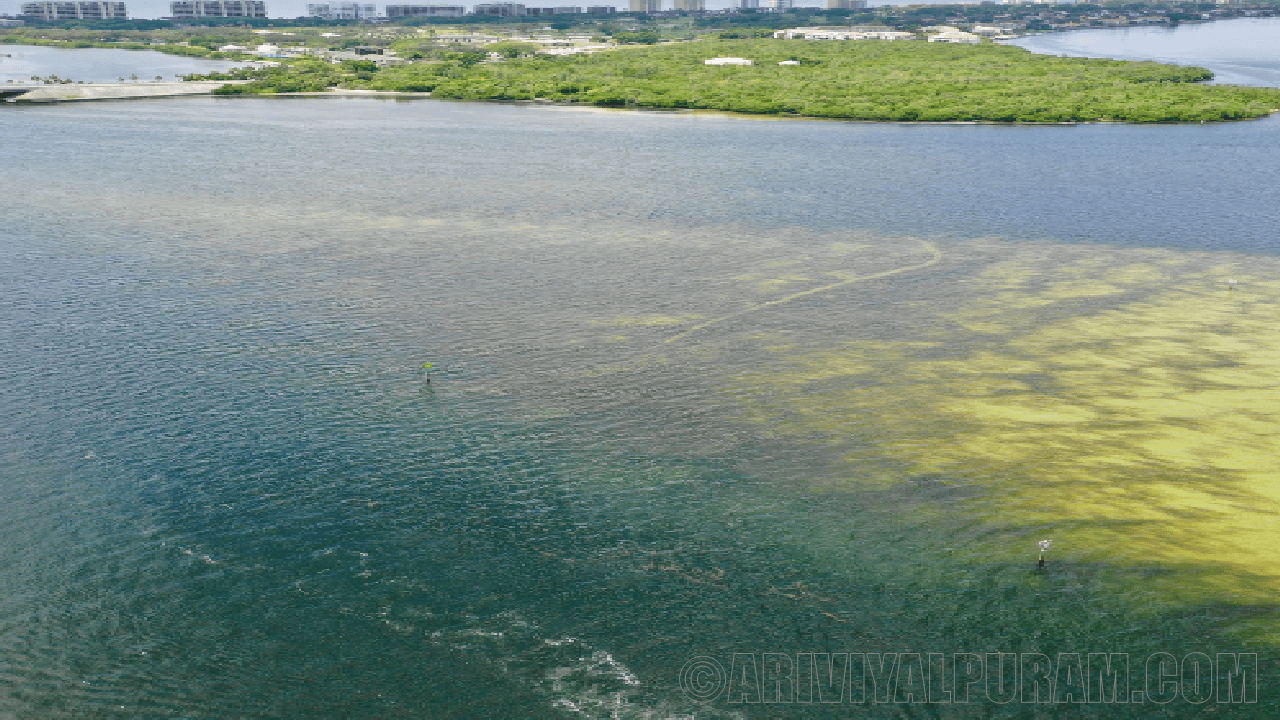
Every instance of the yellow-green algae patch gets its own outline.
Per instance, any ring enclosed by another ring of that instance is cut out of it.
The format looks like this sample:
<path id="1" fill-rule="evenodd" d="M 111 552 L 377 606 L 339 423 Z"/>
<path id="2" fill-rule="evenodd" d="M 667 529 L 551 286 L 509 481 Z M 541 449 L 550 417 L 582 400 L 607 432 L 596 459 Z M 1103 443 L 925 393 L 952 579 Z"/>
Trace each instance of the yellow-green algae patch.
<path id="1" fill-rule="evenodd" d="M 846 476 L 852 485 L 883 483 L 885 462 L 897 463 L 899 479 L 925 474 L 948 483 L 977 485 L 981 491 L 952 509 L 1009 532 L 1052 536 L 1058 556 L 1171 570 L 1150 582 L 1168 596 L 1186 599 L 1270 603 L 1280 588 L 1280 316 L 1280 263 L 1260 258 L 1247 274 L 1230 262 L 1199 268 L 1177 255 L 1107 250 L 1107 257 L 1057 265 L 1031 250 L 993 265 L 969 281 L 963 304 L 934 311 L 941 328 L 921 342 L 851 342 L 774 359 L 765 367 L 736 375 L 727 390 L 770 435 L 846 448 Z M 995 539 L 968 544 L 971 556 L 1025 562 L 1026 549 Z"/>

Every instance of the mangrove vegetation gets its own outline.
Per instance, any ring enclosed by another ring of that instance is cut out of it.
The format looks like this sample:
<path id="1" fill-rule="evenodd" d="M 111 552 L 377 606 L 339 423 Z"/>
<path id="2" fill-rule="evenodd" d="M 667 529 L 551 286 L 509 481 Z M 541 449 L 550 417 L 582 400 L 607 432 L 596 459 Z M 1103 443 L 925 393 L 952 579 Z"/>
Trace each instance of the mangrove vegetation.
<path id="1" fill-rule="evenodd" d="M 606 52 L 563 56 L 536 55 L 494 58 L 484 52 L 458 53 L 433 61 L 380 68 L 372 62 L 327 63 L 313 60 L 207 78 L 212 79 L 249 79 L 253 82 L 221 88 L 223 94 L 282 93 L 344 88 L 429 93 L 438 98 L 505 101 L 544 101 L 598 106 L 661 109 L 697 109 L 852 120 L 941 122 L 970 121 L 1045 123 L 1109 121 L 1134 122 L 1204 122 L 1258 118 L 1280 107 L 1280 89 L 1205 85 L 1213 75 L 1205 69 L 1141 62 L 1037 55 L 1013 46 L 912 42 L 751 39 L 706 39 L 695 42 L 638 46 Z M 718 56 L 750 59 L 750 66 L 711 66 L 704 61 Z"/>

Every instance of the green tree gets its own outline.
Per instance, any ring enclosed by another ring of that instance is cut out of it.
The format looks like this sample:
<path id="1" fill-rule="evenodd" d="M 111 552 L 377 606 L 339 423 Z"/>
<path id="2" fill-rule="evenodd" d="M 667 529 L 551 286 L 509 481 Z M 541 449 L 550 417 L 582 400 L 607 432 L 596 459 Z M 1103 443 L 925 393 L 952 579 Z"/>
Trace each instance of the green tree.
<path id="1" fill-rule="evenodd" d="M 646 30 L 644 31 L 629 31 L 616 33 L 613 37 L 615 41 L 621 44 L 657 44 L 661 39 L 659 32 Z"/>

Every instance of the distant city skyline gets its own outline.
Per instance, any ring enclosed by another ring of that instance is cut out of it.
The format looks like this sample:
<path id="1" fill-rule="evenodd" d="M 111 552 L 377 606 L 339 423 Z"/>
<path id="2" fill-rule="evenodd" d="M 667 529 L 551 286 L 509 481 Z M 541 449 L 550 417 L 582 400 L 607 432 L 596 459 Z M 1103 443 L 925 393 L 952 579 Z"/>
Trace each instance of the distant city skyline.
<path id="1" fill-rule="evenodd" d="M 130 18 L 138 19 L 156 19 L 170 16 L 169 0 L 125 0 Z M 317 0 L 266 0 L 268 17 L 280 19 L 289 19 L 307 16 L 307 3 Z M 477 4 L 489 0 L 477 0 L 459 3 L 454 0 L 395 0 L 389 4 L 464 4 L 469 10 Z M 15 16 L 20 14 L 23 0 L 0 0 L 0 14 Z M 588 5 L 603 5 L 612 6 L 625 13 L 629 5 L 629 0 L 591 0 L 591 2 L 576 3 L 584 7 Z M 706 0 L 706 10 L 718 10 L 730 7 L 735 3 L 730 0 Z M 534 0 L 521 3 L 531 7 L 552 7 L 567 4 L 560 0 L 548 0 L 542 4 Z M 870 6 L 918 4 L 907 0 L 871 0 Z M 796 0 L 796 7 L 825 7 L 825 0 Z M 387 2 L 375 2 L 380 13 L 384 13 Z M 663 0 L 663 10 L 669 10 L 673 4 L 672 0 Z M 922 3 L 927 4 L 953 4 L 949 3 Z"/>

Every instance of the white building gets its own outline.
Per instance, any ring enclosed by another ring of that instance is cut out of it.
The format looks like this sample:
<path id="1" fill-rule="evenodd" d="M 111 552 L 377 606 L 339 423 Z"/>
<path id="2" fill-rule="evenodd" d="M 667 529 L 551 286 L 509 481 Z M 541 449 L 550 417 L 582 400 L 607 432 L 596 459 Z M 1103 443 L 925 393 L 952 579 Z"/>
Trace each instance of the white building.
<path id="1" fill-rule="evenodd" d="M 864 9 L 868 7 L 868 0 L 827 0 L 826 5 L 826 9 Z"/>
<path id="2" fill-rule="evenodd" d="M 1004 27 L 994 26 L 974 25 L 969 32 L 985 37 L 994 37 L 1004 35 L 1006 31 Z"/>
<path id="3" fill-rule="evenodd" d="M 330 20 L 351 20 L 372 19 L 377 17 L 376 4 L 363 4 L 355 2 L 340 1 L 334 2 L 311 4 L 307 5 L 307 16 Z"/>
<path id="4" fill-rule="evenodd" d="M 979 44 L 982 40 L 981 36 L 970 33 L 959 31 L 953 32 L 944 32 L 928 36 L 929 42 L 939 42 L 969 44 Z"/>
<path id="5" fill-rule="evenodd" d="M 704 60 L 704 65 L 731 66 L 750 66 L 755 63 L 751 60 L 742 58 L 730 57 L 719 57 L 715 58 Z"/>
<path id="6" fill-rule="evenodd" d="M 629 12 L 643 12 L 647 13 L 658 12 L 662 11 L 662 0 L 629 0 Z"/>
<path id="7" fill-rule="evenodd" d="M 242 17 L 267 18 L 266 6 L 264 0 L 176 0 L 170 3 L 170 17 L 174 19 L 188 19 L 204 17 Z"/>
<path id="8" fill-rule="evenodd" d="M 705 10 L 705 0 L 674 0 L 674 4 L 673 9 L 677 11 L 700 12 Z"/>
<path id="9" fill-rule="evenodd" d="M 453 5 L 386 5 L 384 15 L 388 18 L 415 17 L 459 17 L 466 14 L 466 7 Z"/>
<path id="10" fill-rule="evenodd" d="M 504 38 L 498 36 L 472 33 L 444 33 L 435 35 L 435 40 L 440 43 L 447 44 L 484 45 L 501 42 Z"/>
<path id="11" fill-rule="evenodd" d="M 772 35 L 776 38 L 789 39 L 801 38 L 811 40 L 908 40 L 916 38 L 913 33 L 888 30 L 861 30 L 854 28 L 832 27 L 801 27 L 777 31 Z"/>
<path id="12" fill-rule="evenodd" d="M 511 35 L 510 40 L 514 42 L 526 42 L 539 44 L 545 48 L 569 48 L 587 45 L 594 45 L 600 47 L 608 47 L 593 42 L 594 34 L 561 34 L 552 35 L 548 34 L 525 36 Z"/>
<path id="13" fill-rule="evenodd" d="M 81 0 L 30 2 L 22 4 L 22 15 L 48 21 L 80 19 L 98 20 L 119 19 L 128 19 L 125 3 L 121 2 L 110 2 Z"/>
<path id="14" fill-rule="evenodd" d="M 770 11 L 777 12 L 781 12 L 795 7 L 795 0 L 765 0 L 764 7 Z"/>

